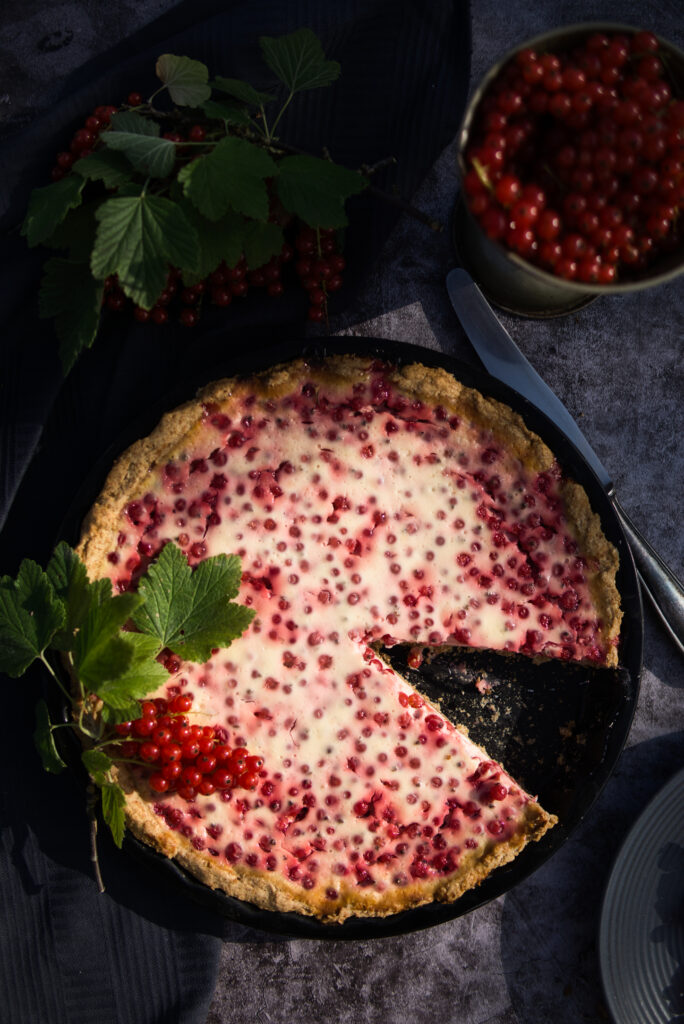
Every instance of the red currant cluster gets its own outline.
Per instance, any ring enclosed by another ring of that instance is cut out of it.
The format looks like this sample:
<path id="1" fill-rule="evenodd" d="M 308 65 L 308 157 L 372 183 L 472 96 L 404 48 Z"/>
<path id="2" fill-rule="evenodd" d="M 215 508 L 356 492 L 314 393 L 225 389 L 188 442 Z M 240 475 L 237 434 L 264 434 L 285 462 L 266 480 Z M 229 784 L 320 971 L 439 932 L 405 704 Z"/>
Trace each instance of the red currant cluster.
<path id="1" fill-rule="evenodd" d="M 307 291 L 310 302 L 308 316 L 312 322 L 321 322 L 327 317 L 327 301 L 329 293 L 339 290 L 343 284 L 342 274 L 346 265 L 343 255 L 338 251 L 335 229 L 314 229 L 303 225 L 298 231 L 294 240 L 294 245 L 298 255 L 295 265 L 295 270 L 303 288 Z"/>
<path id="2" fill-rule="evenodd" d="M 85 120 L 83 127 L 76 130 L 72 138 L 69 149 L 58 153 L 51 174 L 53 181 L 59 181 L 69 172 L 74 162 L 91 154 L 98 143 L 100 132 L 109 125 L 112 116 L 121 109 L 110 105 L 100 105 Z M 131 93 L 127 98 L 127 107 L 139 106 L 143 101 L 139 93 Z"/>
<path id="3" fill-rule="evenodd" d="M 104 308 L 114 313 L 131 312 L 137 322 L 161 325 L 176 319 L 184 327 L 193 327 L 198 323 L 206 304 L 226 309 L 235 298 L 244 298 L 251 289 L 263 289 L 269 297 L 276 298 L 282 295 L 288 283 L 287 275 L 283 280 L 285 269 L 293 260 L 296 273 L 289 279 L 304 288 L 309 298 L 308 318 L 316 323 L 327 319 L 327 303 L 329 295 L 342 287 L 345 261 L 339 250 L 336 229 L 317 229 L 295 222 L 284 227 L 291 242 L 286 242 L 280 252 L 259 268 L 249 270 L 243 257 L 232 268 L 224 262 L 204 280 L 190 286 L 183 286 L 179 269 L 170 267 L 165 287 L 153 308 L 149 310 L 137 306 L 126 297 L 115 275 L 106 279 L 103 300 Z M 90 155 L 99 144 L 99 133 L 108 127 L 112 116 L 120 110 L 135 108 L 143 104 L 142 94 L 131 92 L 122 107 L 98 106 L 73 136 L 69 150 L 58 153 L 51 175 L 54 181 L 61 180 L 70 170 L 76 160 Z M 200 143 L 206 140 L 206 127 L 195 123 L 161 133 L 163 137 L 179 144 L 186 142 Z"/>
<path id="4" fill-rule="evenodd" d="M 114 759 L 132 760 L 153 769 L 148 780 L 150 786 L 156 793 L 175 792 L 185 800 L 192 801 L 199 794 L 207 796 L 217 791 L 223 792 L 236 788 L 254 790 L 258 785 L 263 764 L 263 758 L 250 755 L 245 747 L 230 748 L 223 738 L 223 730 L 210 726 L 191 725 L 185 715 L 191 709 L 193 698 L 188 692 L 174 696 L 170 701 L 160 698 L 141 702 L 141 718 L 116 725 L 114 731 L 121 740 L 111 749 Z"/>
<path id="5" fill-rule="evenodd" d="M 565 279 L 605 284 L 643 272 L 659 254 L 675 249 L 682 241 L 679 210 L 684 200 L 684 100 L 673 99 L 656 36 L 641 30 L 631 35 L 592 33 L 579 48 L 560 53 L 540 53 L 528 48 L 518 52 L 501 72 L 478 107 L 466 155 L 467 170 L 463 184 L 469 207 L 489 237 L 535 264 Z"/>
<path id="6" fill-rule="evenodd" d="M 294 254 L 292 247 L 286 243 L 279 254 L 257 270 L 249 271 L 243 257 L 234 267 L 230 267 L 224 262 L 204 280 L 190 286 L 183 285 L 180 269 L 170 267 L 165 286 L 154 306 L 149 310 L 134 304 L 126 297 L 115 275 L 106 279 L 103 306 L 113 312 L 132 312 L 135 320 L 141 323 L 167 324 L 174 316 L 184 327 L 194 327 L 199 321 L 206 304 L 222 308 L 228 307 L 235 298 L 244 298 L 252 288 L 263 288 L 270 297 L 279 297 L 285 291 L 282 276 L 284 265 L 292 261 Z"/>

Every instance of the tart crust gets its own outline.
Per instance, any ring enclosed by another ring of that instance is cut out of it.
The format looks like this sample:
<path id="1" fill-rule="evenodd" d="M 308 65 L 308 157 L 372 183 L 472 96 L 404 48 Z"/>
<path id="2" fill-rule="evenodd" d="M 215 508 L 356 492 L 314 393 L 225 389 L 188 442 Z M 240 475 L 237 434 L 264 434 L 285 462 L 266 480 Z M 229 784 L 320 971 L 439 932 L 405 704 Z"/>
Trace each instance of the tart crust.
<path id="1" fill-rule="evenodd" d="M 338 897 L 332 900 L 317 887 L 308 892 L 279 874 L 241 864 L 214 861 L 152 811 L 153 794 L 137 774 L 122 766 L 116 770 L 126 794 L 127 827 L 140 839 L 176 861 L 206 885 L 266 909 L 297 912 L 337 923 L 351 916 L 386 916 L 433 900 L 451 902 L 485 879 L 495 868 L 515 858 L 528 841 L 537 841 L 558 819 L 529 797 L 512 833 L 503 841 L 493 841 L 461 859 L 458 870 L 445 877 L 415 878 L 400 888 L 389 885 L 383 892 L 359 887 L 351 880 L 341 880 Z M 228 417 L 241 411 L 248 396 L 274 401 L 294 393 L 305 380 L 331 397 L 345 395 L 356 382 L 367 381 L 374 363 L 366 358 L 349 355 L 330 357 L 321 362 L 298 360 L 251 377 L 222 379 L 203 389 L 196 398 L 166 415 L 148 437 L 136 442 L 116 460 L 102 491 L 84 521 L 79 551 L 91 579 L 113 574 L 109 557 L 121 528 L 122 511 L 128 502 L 143 495 L 163 466 L 192 452 L 199 440 L 208 409 L 218 408 Z M 465 386 L 444 370 L 414 364 L 403 367 L 382 366 L 383 380 L 398 393 L 433 409 L 439 408 L 482 429 L 531 475 L 548 474 L 559 477 L 554 455 L 538 436 L 527 428 L 522 418 L 508 407 Z M 605 646 L 605 665 L 616 665 L 621 613 L 615 578 L 618 565 L 617 552 L 607 539 L 583 489 L 573 481 L 559 480 L 558 489 L 563 503 L 564 527 L 591 569 L 589 586 Z"/>

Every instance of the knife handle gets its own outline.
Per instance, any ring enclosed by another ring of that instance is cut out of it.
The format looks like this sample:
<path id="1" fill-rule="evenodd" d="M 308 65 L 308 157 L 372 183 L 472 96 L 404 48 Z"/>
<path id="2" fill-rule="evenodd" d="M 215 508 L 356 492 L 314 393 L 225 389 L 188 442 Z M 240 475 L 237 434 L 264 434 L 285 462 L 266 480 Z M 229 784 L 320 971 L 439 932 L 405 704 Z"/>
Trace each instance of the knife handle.
<path id="1" fill-rule="evenodd" d="M 620 505 L 615 496 L 610 496 L 628 540 L 638 572 L 642 592 L 649 598 L 661 620 L 682 654 L 684 654 L 684 586 L 641 534 Z"/>

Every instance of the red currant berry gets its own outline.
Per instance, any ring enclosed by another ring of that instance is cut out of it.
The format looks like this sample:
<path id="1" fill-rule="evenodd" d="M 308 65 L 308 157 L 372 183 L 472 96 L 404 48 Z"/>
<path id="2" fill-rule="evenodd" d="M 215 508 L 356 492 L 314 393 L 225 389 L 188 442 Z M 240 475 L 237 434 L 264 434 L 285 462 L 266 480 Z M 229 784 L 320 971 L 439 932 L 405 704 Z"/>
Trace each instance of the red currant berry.
<path id="1" fill-rule="evenodd" d="M 168 763 L 177 762 L 181 760 L 183 752 L 181 747 L 178 742 L 172 742 L 170 740 L 161 745 L 161 758 L 163 763 Z"/>
<path id="2" fill-rule="evenodd" d="M 226 287 L 214 288 L 211 293 L 211 300 L 213 304 L 222 307 L 227 307 L 232 301 L 233 295 L 231 289 Z"/>
<path id="3" fill-rule="evenodd" d="M 179 318 L 179 322 L 186 327 L 195 327 L 199 320 L 199 315 L 196 309 L 189 307 L 185 307 L 180 311 Z"/>
<path id="4" fill-rule="evenodd" d="M 214 770 L 211 777 L 214 784 L 217 789 L 224 789 L 231 788 L 234 783 L 233 777 L 227 769 L 221 767 Z"/>
<path id="5" fill-rule="evenodd" d="M 152 774 L 149 778 L 149 785 L 155 792 L 162 793 L 168 791 L 170 786 L 170 782 L 162 773 L 158 772 Z"/>
<path id="6" fill-rule="evenodd" d="M 193 702 L 192 694 L 186 693 L 184 694 L 179 694 L 172 699 L 169 706 L 170 713 L 184 713 L 190 710 Z"/>
<path id="7" fill-rule="evenodd" d="M 170 761 L 162 765 L 161 774 L 170 782 L 175 782 L 179 777 L 183 769 L 180 761 Z"/>
<path id="8" fill-rule="evenodd" d="M 191 802 L 195 799 L 197 790 L 195 786 L 180 785 L 177 790 L 178 795 L 187 802 Z"/>
<path id="9" fill-rule="evenodd" d="M 520 197 L 522 190 L 520 180 L 515 175 L 507 174 L 502 176 L 496 184 L 494 192 L 496 199 L 504 206 L 508 207 Z"/>
<path id="10" fill-rule="evenodd" d="M 199 771 L 203 774 L 207 774 L 213 772 L 216 767 L 216 758 L 209 754 L 203 753 L 200 754 L 195 763 Z"/>
<path id="11" fill-rule="evenodd" d="M 155 306 L 151 312 L 151 318 L 155 324 L 160 325 L 167 323 L 168 319 L 168 311 L 162 306 Z"/>
<path id="12" fill-rule="evenodd" d="M 246 758 L 248 755 L 248 751 L 244 748 L 236 748 L 232 753 L 228 767 L 232 774 L 239 775 L 246 770 Z"/>
<path id="13" fill-rule="evenodd" d="M 144 760 L 150 762 L 156 762 L 160 756 L 160 747 L 155 743 L 151 741 L 147 742 L 143 742 L 140 747 L 140 757 Z"/>
<path id="14" fill-rule="evenodd" d="M 142 718 L 132 722 L 132 731 L 136 736 L 143 737 L 150 737 L 155 728 L 156 724 L 155 719 L 149 718 Z"/>
<path id="15" fill-rule="evenodd" d="M 631 42 L 631 52 L 635 55 L 640 55 L 656 53 L 659 48 L 658 38 L 652 33 L 644 30 L 636 32 L 632 37 Z"/>
<path id="16" fill-rule="evenodd" d="M 571 280 L 575 279 L 577 275 L 577 263 L 573 260 L 567 257 L 562 257 L 555 265 L 555 273 L 564 279 Z"/>
<path id="17" fill-rule="evenodd" d="M 561 229 L 561 223 L 559 215 L 553 209 L 546 209 L 541 212 L 536 224 L 536 232 L 538 237 L 544 241 L 550 241 L 558 237 Z"/>

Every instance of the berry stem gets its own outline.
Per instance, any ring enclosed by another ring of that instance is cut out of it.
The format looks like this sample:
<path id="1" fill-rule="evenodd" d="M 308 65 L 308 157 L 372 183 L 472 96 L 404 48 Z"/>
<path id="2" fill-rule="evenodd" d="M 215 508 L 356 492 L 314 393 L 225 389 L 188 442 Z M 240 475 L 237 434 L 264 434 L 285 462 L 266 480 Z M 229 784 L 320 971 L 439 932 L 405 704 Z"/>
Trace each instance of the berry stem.
<path id="1" fill-rule="evenodd" d="M 294 91 L 290 91 L 290 92 L 277 115 L 270 130 L 268 129 L 262 105 L 262 115 L 264 119 L 264 128 L 266 135 L 266 141 L 270 143 L 274 137 L 274 132 L 284 113 L 291 101 L 294 95 Z"/>
<path id="2" fill-rule="evenodd" d="M 90 837 L 90 858 L 93 865 L 94 874 L 99 893 L 105 893 L 105 888 L 100 868 L 97 844 L 97 837 L 98 825 L 95 811 L 99 801 L 99 792 L 96 786 L 92 783 L 87 786 L 87 801 L 86 806 L 89 823 Z"/>
<path id="3" fill-rule="evenodd" d="M 67 700 L 71 703 L 72 701 L 72 696 L 62 683 L 47 659 L 43 651 L 40 655 L 40 659 Z M 83 693 L 82 686 L 79 679 L 79 686 L 81 686 L 81 693 Z"/>

